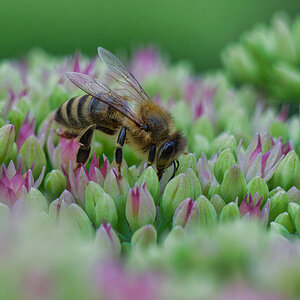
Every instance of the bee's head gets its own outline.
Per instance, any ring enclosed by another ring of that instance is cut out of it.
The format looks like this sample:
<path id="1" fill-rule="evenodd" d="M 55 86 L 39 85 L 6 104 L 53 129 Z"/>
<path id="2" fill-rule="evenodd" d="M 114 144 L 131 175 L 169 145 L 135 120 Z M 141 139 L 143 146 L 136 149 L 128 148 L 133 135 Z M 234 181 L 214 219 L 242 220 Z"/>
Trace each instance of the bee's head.
<path id="1" fill-rule="evenodd" d="M 162 174 L 163 171 L 172 164 L 173 161 L 177 159 L 179 155 L 183 152 L 187 144 L 187 140 L 183 136 L 181 132 L 177 131 L 176 132 L 172 134 L 168 140 L 164 142 L 158 150 L 157 152 L 156 161 L 156 165 L 158 173 L 158 174 Z"/>

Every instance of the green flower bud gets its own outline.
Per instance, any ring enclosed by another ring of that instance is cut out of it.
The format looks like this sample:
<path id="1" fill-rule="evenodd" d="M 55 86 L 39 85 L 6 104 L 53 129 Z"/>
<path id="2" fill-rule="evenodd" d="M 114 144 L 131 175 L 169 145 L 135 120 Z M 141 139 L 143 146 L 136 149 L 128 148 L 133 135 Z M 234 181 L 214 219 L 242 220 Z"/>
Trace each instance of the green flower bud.
<path id="1" fill-rule="evenodd" d="M 27 169 L 31 168 L 34 163 L 33 171 L 33 175 L 34 179 L 38 178 L 43 168 L 43 167 L 47 165 L 46 157 L 44 152 L 37 139 L 35 136 L 29 136 L 23 145 L 20 150 L 20 154 L 23 158 L 25 169 Z"/>
<path id="2" fill-rule="evenodd" d="M 57 198 L 65 189 L 67 185 L 67 182 L 65 177 L 61 170 L 53 170 L 49 173 L 48 173 L 44 181 L 44 188 L 46 193 L 53 199 Z"/>
<path id="3" fill-rule="evenodd" d="M 0 128 L 0 164 L 2 164 L 6 159 L 6 158 L 10 156 L 12 151 L 14 142 L 15 134 L 15 130 L 13 125 L 9 124 L 5 125 Z"/>
<path id="4" fill-rule="evenodd" d="M 155 219 L 156 214 L 156 210 L 155 205 L 153 198 L 147 188 L 144 182 L 139 189 L 137 183 L 132 190 L 131 188 L 127 198 L 126 209 L 126 217 L 129 224 L 131 230 L 134 231 L 144 225 L 149 224 L 153 224 Z"/>
<path id="5" fill-rule="evenodd" d="M 300 238 L 300 211 L 299 207 L 295 213 L 294 218 L 294 223 L 296 230 L 297 233 Z"/>
<path id="6" fill-rule="evenodd" d="M 119 239 L 117 235 L 111 226 L 111 225 L 104 222 L 100 227 L 96 233 L 95 241 L 98 246 L 100 250 L 104 250 L 107 254 L 116 258 L 120 257 L 121 249 L 121 244 Z"/>
<path id="7" fill-rule="evenodd" d="M 295 229 L 290 217 L 288 213 L 289 212 L 284 212 L 280 214 L 279 214 L 274 221 L 276 223 L 283 225 L 291 234 L 293 233 Z"/>
<path id="8" fill-rule="evenodd" d="M 186 174 L 182 173 L 170 180 L 165 189 L 162 198 L 161 206 L 164 218 L 170 221 L 172 218 L 175 211 L 178 206 L 184 199 L 188 198 L 192 198 L 194 195 L 194 189 L 192 185 L 192 182 L 188 179 Z"/>
<path id="9" fill-rule="evenodd" d="M 269 134 L 272 136 L 277 138 L 282 137 L 285 139 L 283 140 L 288 140 L 288 134 L 287 129 L 285 123 L 284 123 L 280 121 L 275 121 L 270 125 L 269 130 Z"/>
<path id="10" fill-rule="evenodd" d="M 257 176 L 253 178 L 252 178 L 246 187 L 247 191 L 247 193 L 251 193 L 251 195 L 255 195 L 257 192 L 259 196 L 260 197 L 258 198 L 263 197 L 262 204 L 261 202 L 261 207 L 263 207 L 267 199 L 269 194 L 269 190 L 267 185 L 263 178 Z"/>
<path id="11" fill-rule="evenodd" d="M 188 132 L 188 130 L 190 127 L 192 120 L 191 118 L 187 118 L 187 116 L 191 116 L 192 115 L 191 110 L 191 106 L 186 103 L 182 101 L 179 101 L 175 103 L 172 110 L 172 114 L 174 118 L 177 128 L 181 128 L 186 132 Z"/>
<path id="12" fill-rule="evenodd" d="M 81 207 L 74 203 L 70 203 L 72 204 L 66 206 L 64 212 L 60 215 L 63 217 L 68 216 L 73 224 L 77 227 L 84 237 L 92 237 L 93 233 L 93 229 L 90 220 L 86 214 Z"/>
<path id="13" fill-rule="evenodd" d="M 270 224 L 270 228 L 271 232 L 273 232 L 282 236 L 288 239 L 290 239 L 291 236 L 289 232 L 284 226 L 280 224 L 275 222 L 271 222 Z"/>
<path id="14" fill-rule="evenodd" d="M 104 188 L 105 192 L 109 194 L 113 199 L 115 203 L 117 210 L 119 218 L 123 219 L 125 215 L 125 211 L 126 201 L 129 189 L 130 189 L 129 184 L 126 178 L 125 177 L 119 178 L 118 175 L 116 168 L 112 168 L 107 175 L 105 180 L 104 183 Z"/>
<path id="15" fill-rule="evenodd" d="M 295 225 L 295 217 L 299 209 L 300 212 L 300 205 L 296 203 L 292 202 L 290 202 L 289 201 L 287 210 L 291 220 L 294 225 Z"/>
<path id="16" fill-rule="evenodd" d="M 221 186 L 218 184 L 214 184 L 216 185 L 213 185 L 209 188 L 208 193 L 208 198 L 211 199 L 215 194 L 220 195 L 221 195 Z"/>
<path id="17" fill-rule="evenodd" d="M 118 216 L 117 217 L 117 212 L 115 204 L 111 196 L 104 192 L 100 185 L 90 180 L 86 188 L 85 195 L 85 200 L 86 210 L 90 218 L 94 223 L 98 227 L 102 223 L 103 219 L 108 222 L 114 226 L 116 225 Z"/>
<path id="18" fill-rule="evenodd" d="M 269 198 L 276 194 L 277 192 L 282 191 L 280 192 L 285 192 L 285 190 L 283 189 L 279 186 L 269 192 Z"/>
<path id="19" fill-rule="evenodd" d="M 225 202 L 220 195 L 216 194 L 214 195 L 213 195 L 210 201 L 211 203 L 214 207 L 216 211 L 218 217 L 219 217 L 222 210 L 226 204 Z"/>
<path id="20" fill-rule="evenodd" d="M 183 173 L 184 172 L 189 168 L 191 168 L 195 173 L 197 172 L 196 167 L 196 158 L 194 153 L 187 153 L 189 154 L 184 154 L 180 155 L 178 159 L 179 163 L 179 167 L 176 173 L 177 174 Z"/>
<path id="21" fill-rule="evenodd" d="M 225 172 L 223 181 L 221 185 L 221 190 L 222 198 L 226 201 L 224 202 L 228 203 L 232 201 L 235 201 L 236 197 L 238 197 L 240 203 L 246 193 L 246 182 L 244 177 L 241 172 L 240 168 L 236 165 L 234 165 L 229 169 Z"/>
<path id="22" fill-rule="evenodd" d="M 228 148 L 234 153 L 235 149 L 236 149 L 237 143 L 235 137 L 232 135 L 230 135 L 226 132 L 224 132 L 213 140 L 210 147 L 210 153 L 217 153 L 222 151 Z"/>
<path id="23" fill-rule="evenodd" d="M 190 168 L 188 168 L 185 173 L 186 175 L 186 179 L 190 182 L 191 182 L 194 189 L 194 193 L 192 198 L 196 199 L 202 192 L 201 184 L 200 184 L 199 180 L 194 171 Z"/>
<path id="24" fill-rule="evenodd" d="M 226 69 L 230 71 L 231 76 L 240 81 L 249 81 L 256 84 L 257 79 L 260 78 L 260 70 L 255 59 L 251 53 L 241 45 L 234 45 L 227 48 L 222 54 L 222 59 L 226 67 Z"/>
<path id="25" fill-rule="evenodd" d="M 206 154 L 206 156 L 209 152 L 210 146 L 210 144 L 207 138 L 199 134 L 195 134 L 194 137 L 193 135 L 189 141 L 189 148 L 191 151 L 192 152 L 196 153 L 197 156 L 200 156 L 202 152 Z"/>
<path id="26" fill-rule="evenodd" d="M 187 234 L 185 230 L 180 226 L 177 226 L 173 228 L 172 229 L 169 233 L 164 242 L 164 244 L 166 247 L 170 246 L 175 243 L 175 244 L 180 240 L 182 241 L 184 237 L 186 237 Z"/>
<path id="27" fill-rule="evenodd" d="M 139 178 L 137 182 L 140 187 L 142 183 L 146 183 L 146 186 L 149 191 L 154 199 L 157 200 L 158 198 L 159 193 L 160 189 L 160 186 L 157 174 L 156 173 L 152 167 L 151 166 L 147 168 L 146 168 L 142 174 Z"/>
<path id="28" fill-rule="evenodd" d="M 18 132 L 25 119 L 27 112 L 22 112 L 18 109 L 13 108 L 9 110 L 7 117 L 8 121 L 12 124 L 14 124 L 15 129 L 18 134 Z"/>
<path id="29" fill-rule="evenodd" d="M 49 105 L 51 110 L 55 110 L 56 109 L 68 99 L 69 95 L 66 90 L 65 85 L 55 85 L 51 92 L 51 93 L 48 100 Z"/>
<path id="30" fill-rule="evenodd" d="M 29 192 L 26 196 L 24 200 L 25 205 L 31 209 L 32 210 L 34 210 L 42 212 L 47 212 L 48 210 L 48 205 L 46 200 L 42 193 L 37 189 L 35 188 L 31 188 Z"/>
<path id="31" fill-rule="evenodd" d="M 223 181 L 224 173 L 235 164 L 236 164 L 236 162 L 235 158 L 230 149 L 224 149 L 219 155 L 214 167 L 214 172 L 217 180 L 220 184 Z"/>
<path id="32" fill-rule="evenodd" d="M 288 199 L 286 193 L 282 191 L 277 192 L 277 193 L 270 197 L 270 203 L 269 220 L 271 221 L 275 220 L 276 217 L 283 212 L 285 212 L 287 208 L 288 203 Z"/>
<path id="33" fill-rule="evenodd" d="M 198 203 L 199 207 L 199 216 L 200 226 L 209 225 L 213 225 L 217 223 L 217 215 L 216 211 L 214 207 L 205 196 L 202 195 L 198 197 L 196 201 Z"/>
<path id="34" fill-rule="evenodd" d="M 11 162 L 9 161 L 14 161 L 14 163 L 17 159 L 18 152 L 17 147 L 17 145 L 14 141 L 10 155 L 9 152 L 4 162 L 5 165 L 7 165 Z"/>
<path id="35" fill-rule="evenodd" d="M 181 227 L 186 229 L 194 227 L 199 221 L 199 207 L 197 202 L 194 202 L 192 198 L 188 198 L 179 204 L 174 214 L 173 219 L 172 227 L 181 226 Z"/>
<path id="36" fill-rule="evenodd" d="M 292 187 L 287 191 L 287 195 L 289 202 L 294 202 L 298 204 L 300 204 L 300 193 L 299 189 L 298 189 L 294 186 Z"/>
<path id="37" fill-rule="evenodd" d="M 226 204 L 222 210 L 220 214 L 220 222 L 223 223 L 236 219 L 240 217 L 239 209 L 236 203 L 232 202 L 231 202 L 227 204 Z"/>
<path id="38" fill-rule="evenodd" d="M 280 163 L 273 176 L 273 180 L 274 184 L 282 187 L 283 189 L 287 190 L 291 188 L 300 171 L 299 159 L 295 151 L 293 150 L 288 153 Z"/>
<path id="39" fill-rule="evenodd" d="M 205 137 L 210 141 L 213 139 L 214 135 L 214 131 L 210 120 L 208 117 L 208 116 L 203 115 L 197 119 L 193 125 L 191 130 L 189 134 L 190 137 L 194 136 L 196 134 L 200 134 Z"/>
<path id="40" fill-rule="evenodd" d="M 133 235 L 131 240 L 131 244 L 132 248 L 139 249 L 143 250 L 144 249 L 152 245 L 156 245 L 157 235 L 155 228 L 154 229 L 153 225 L 144 225 L 144 226 L 138 229 Z"/>

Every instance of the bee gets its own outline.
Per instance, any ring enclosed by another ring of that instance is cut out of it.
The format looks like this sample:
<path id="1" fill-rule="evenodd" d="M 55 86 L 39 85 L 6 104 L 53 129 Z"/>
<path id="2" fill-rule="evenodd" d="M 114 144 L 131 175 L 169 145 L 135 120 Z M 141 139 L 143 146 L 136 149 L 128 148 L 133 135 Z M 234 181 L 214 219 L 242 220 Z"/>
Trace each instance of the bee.
<path id="1" fill-rule="evenodd" d="M 115 159 L 118 169 L 119 176 L 121 176 L 121 166 L 123 157 L 122 148 L 125 143 L 131 145 L 141 153 L 148 156 L 147 167 L 156 163 L 157 174 L 160 179 L 165 169 L 173 163 L 174 167 L 173 178 L 179 166 L 178 157 L 185 149 L 187 142 L 181 131 L 175 130 L 173 120 L 169 111 L 152 101 L 134 77 L 118 58 L 106 49 L 99 47 L 98 54 L 106 66 L 105 79 L 101 81 L 88 75 L 75 72 L 67 72 L 66 75 L 73 83 L 88 94 L 72 98 L 60 106 L 55 113 L 55 120 L 66 129 L 60 135 L 66 138 L 79 138 L 79 149 L 77 155 L 77 161 L 78 165 L 86 163 L 90 155 L 92 138 L 95 130 L 99 130 L 105 134 L 117 136 Z"/>

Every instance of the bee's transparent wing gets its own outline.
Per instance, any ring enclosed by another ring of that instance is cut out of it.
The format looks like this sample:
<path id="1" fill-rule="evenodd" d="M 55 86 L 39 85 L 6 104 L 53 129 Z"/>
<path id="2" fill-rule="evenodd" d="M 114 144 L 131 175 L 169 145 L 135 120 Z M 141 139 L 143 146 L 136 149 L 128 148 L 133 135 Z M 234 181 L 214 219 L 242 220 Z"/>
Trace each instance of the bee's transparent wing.
<path id="1" fill-rule="evenodd" d="M 108 86 L 97 79 L 89 76 L 85 74 L 74 72 L 67 72 L 66 75 L 74 84 L 87 93 L 93 96 L 99 100 L 112 107 L 121 113 L 126 117 L 130 119 L 140 127 L 144 127 L 145 126 L 142 121 L 128 102 L 109 88 Z"/>
<path id="2" fill-rule="evenodd" d="M 142 103 L 146 101 L 152 101 L 131 73 L 122 63 L 117 57 L 107 50 L 98 46 L 98 53 L 100 57 L 107 67 L 106 74 L 107 79 L 111 82 L 110 86 L 113 91 L 122 97 L 125 97 L 127 101 L 134 103 L 135 102 Z"/>

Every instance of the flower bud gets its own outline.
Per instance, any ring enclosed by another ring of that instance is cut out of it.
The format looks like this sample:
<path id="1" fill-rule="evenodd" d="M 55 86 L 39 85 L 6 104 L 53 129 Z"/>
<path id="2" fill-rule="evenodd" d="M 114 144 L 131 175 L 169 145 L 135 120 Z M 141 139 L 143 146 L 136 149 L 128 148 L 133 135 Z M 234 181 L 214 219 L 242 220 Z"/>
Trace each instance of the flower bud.
<path id="1" fill-rule="evenodd" d="M 147 188 L 144 182 L 139 189 L 137 184 L 130 190 L 127 198 L 126 207 L 126 217 L 130 227 L 131 231 L 135 231 L 142 226 L 148 224 L 153 224 L 156 214 L 155 204 L 153 198 Z"/>
<path id="2" fill-rule="evenodd" d="M 17 158 L 18 152 L 16 143 L 14 141 L 10 154 L 9 152 L 4 162 L 5 165 L 7 165 L 11 162 L 9 161 L 17 161 Z"/>
<path id="3" fill-rule="evenodd" d="M 15 130 L 13 125 L 9 124 L 5 125 L 0 128 L 0 164 L 1 164 L 5 161 L 8 156 L 10 156 L 12 151 L 15 137 Z"/>
<path id="4" fill-rule="evenodd" d="M 221 183 L 222 183 L 224 175 L 225 172 L 235 164 L 236 164 L 236 161 L 233 154 L 231 150 L 227 148 L 228 149 L 224 149 L 219 155 L 214 167 L 214 173 L 218 182 Z"/>
<path id="5" fill-rule="evenodd" d="M 249 194 L 254 195 L 258 192 L 259 198 L 262 197 L 263 197 L 261 205 L 262 206 L 264 205 L 267 199 L 269 194 L 269 190 L 267 185 L 263 178 L 257 176 L 253 178 L 252 178 L 246 187 L 247 191 L 247 193 L 251 193 Z"/>
<path id="6" fill-rule="evenodd" d="M 284 189 L 286 190 L 290 189 L 293 185 L 300 171 L 299 159 L 295 151 L 293 150 L 288 153 L 280 163 L 273 176 L 272 181 L 275 186 L 280 186 Z"/>
<path id="7" fill-rule="evenodd" d="M 198 156 L 202 153 L 209 154 L 210 144 L 208 140 L 208 139 L 200 134 L 196 134 L 191 137 L 190 146 L 189 145 L 190 150 Z"/>
<path id="8" fill-rule="evenodd" d="M 237 144 L 235 137 L 232 135 L 230 135 L 226 132 L 224 132 L 213 140 L 210 147 L 210 152 L 213 153 L 217 153 L 223 151 L 223 150 L 228 148 L 233 152 L 235 151 Z"/>
<path id="9" fill-rule="evenodd" d="M 293 224 L 295 225 L 295 217 L 299 209 L 300 212 L 300 205 L 296 203 L 292 202 L 290 202 L 289 201 L 287 210 L 290 218 Z"/>
<path id="10" fill-rule="evenodd" d="M 18 132 L 21 126 L 25 119 L 26 115 L 27 112 L 22 112 L 18 109 L 13 108 L 11 109 L 10 109 L 8 113 L 7 118 L 9 122 L 9 123 L 14 124 L 14 125 L 16 132 Z"/>
<path id="11" fill-rule="evenodd" d="M 48 173 L 44 181 L 44 186 L 45 192 L 49 195 L 51 199 L 54 199 L 58 197 L 66 187 L 67 185 L 66 177 L 64 175 L 61 170 L 53 170 L 49 173 Z"/>
<path id="12" fill-rule="evenodd" d="M 285 141 L 286 140 L 288 139 L 288 133 L 286 125 L 281 121 L 276 121 L 278 120 L 274 121 L 273 121 L 269 128 L 269 134 L 274 137 L 276 138 L 283 137 Z"/>
<path id="13" fill-rule="evenodd" d="M 214 207 L 216 211 L 218 217 L 219 217 L 222 210 L 226 204 L 225 202 L 220 195 L 216 194 L 214 194 L 211 199 L 210 202 Z"/>
<path id="14" fill-rule="evenodd" d="M 294 202 L 298 204 L 300 204 L 300 193 L 299 189 L 298 189 L 294 186 L 292 187 L 287 191 L 287 195 L 289 202 Z"/>
<path id="15" fill-rule="evenodd" d="M 220 222 L 223 223 L 236 219 L 240 217 L 239 209 L 236 203 L 232 202 L 229 202 L 231 203 L 226 204 L 222 210 L 220 216 Z"/>
<path id="16" fill-rule="evenodd" d="M 51 202 L 49 206 L 49 215 L 55 218 L 59 217 L 61 210 L 65 210 L 67 206 L 71 204 L 71 203 L 75 203 L 75 200 L 73 196 L 68 190 L 64 190 L 60 196 L 59 199 L 57 199 Z"/>
<path id="17" fill-rule="evenodd" d="M 275 220 L 276 217 L 283 212 L 286 211 L 288 203 L 288 199 L 286 193 L 282 191 L 277 192 L 277 193 L 270 197 L 270 203 L 269 220 L 271 221 Z"/>
<path id="18" fill-rule="evenodd" d="M 211 186 L 213 186 L 217 184 L 217 182 L 214 175 L 212 171 L 209 163 L 204 153 L 203 154 L 202 152 L 201 157 L 197 163 L 197 170 L 199 181 L 201 185 L 202 191 L 204 195 L 207 195 L 209 190 Z"/>
<path id="19" fill-rule="evenodd" d="M 209 225 L 213 225 L 217 223 L 217 215 L 216 211 L 214 207 L 205 196 L 202 195 L 198 197 L 196 201 L 198 203 L 199 209 L 199 218 L 200 226 Z"/>
<path id="20" fill-rule="evenodd" d="M 296 230 L 297 233 L 300 238 L 300 208 L 298 208 L 295 213 L 294 218 L 294 223 Z"/>
<path id="21" fill-rule="evenodd" d="M 24 165 L 25 169 L 29 169 L 33 166 L 33 175 L 34 179 L 38 178 L 40 174 L 42 171 L 43 167 L 47 165 L 46 157 L 44 152 L 37 139 L 35 136 L 29 136 L 23 145 L 20 150 L 20 154 L 23 158 Z"/>
<path id="22" fill-rule="evenodd" d="M 196 161 L 195 154 L 193 153 L 187 153 L 189 154 L 184 154 L 180 155 L 178 159 L 179 163 L 179 167 L 176 173 L 177 174 L 183 173 L 184 172 L 189 168 L 191 168 L 196 174 Z"/>
<path id="23" fill-rule="evenodd" d="M 208 198 L 211 199 L 215 194 L 220 195 L 221 195 L 221 186 L 218 184 L 214 184 L 216 185 L 213 185 L 209 188 L 208 193 Z"/>
<path id="24" fill-rule="evenodd" d="M 117 222 L 117 212 L 115 204 L 111 196 L 104 192 L 100 185 L 92 181 L 90 181 L 87 186 L 85 193 L 85 200 L 86 210 L 90 218 L 94 223 L 98 227 L 102 223 L 103 219 L 111 224 L 115 226 Z"/>
<path id="25" fill-rule="evenodd" d="M 193 196 L 192 198 L 196 199 L 202 192 L 201 186 L 199 181 L 194 171 L 190 168 L 189 168 L 185 171 L 186 177 L 186 178 L 190 183 L 191 181 L 194 191 Z"/>
<path id="26" fill-rule="evenodd" d="M 180 226 L 186 229 L 191 228 L 196 225 L 199 221 L 199 208 L 198 203 L 191 198 L 188 198 L 179 204 L 174 214 L 173 219 L 172 227 Z"/>
<path id="27" fill-rule="evenodd" d="M 192 198 L 194 194 L 194 189 L 190 180 L 188 180 L 187 175 L 183 173 L 181 173 L 171 180 L 168 183 L 163 193 L 161 205 L 163 214 L 166 219 L 170 221 L 175 211 L 178 206 L 184 199 L 188 198 Z"/>
<path id="28" fill-rule="evenodd" d="M 112 168 L 107 175 L 105 180 L 103 189 L 104 188 L 105 192 L 109 194 L 113 199 L 117 208 L 118 216 L 122 218 L 124 217 L 126 202 L 127 196 L 130 188 L 127 180 L 125 177 L 119 178 L 117 170 L 114 168 Z"/>
<path id="29" fill-rule="evenodd" d="M 246 193 L 246 182 L 244 177 L 241 172 L 240 168 L 236 165 L 234 165 L 229 169 L 225 172 L 222 184 L 221 183 L 221 188 L 222 198 L 226 201 L 224 202 L 228 203 L 232 201 L 235 201 L 236 197 L 238 197 L 240 203 Z"/>
<path id="30" fill-rule="evenodd" d="M 270 231 L 280 235 L 288 239 L 290 239 L 291 236 L 288 230 L 281 224 L 275 222 L 271 222 L 270 225 Z"/>
<path id="31" fill-rule="evenodd" d="M 160 186 L 157 174 L 156 173 L 152 167 L 151 166 L 147 168 L 146 168 L 142 174 L 139 178 L 137 182 L 140 187 L 142 183 L 146 183 L 146 186 L 149 191 L 154 199 L 158 199 L 159 192 L 160 190 Z"/>
<path id="32" fill-rule="evenodd" d="M 169 233 L 164 242 L 165 247 L 166 246 L 169 246 L 173 244 L 174 243 L 176 244 L 178 240 L 182 240 L 187 234 L 185 230 L 180 226 L 177 226 L 173 228 L 172 229 Z"/>
<path id="33" fill-rule="evenodd" d="M 66 206 L 63 214 L 60 215 L 64 217 L 65 215 L 69 217 L 72 222 L 79 230 L 83 235 L 85 237 L 91 237 L 93 233 L 93 230 L 92 225 L 88 217 L 81 207 L 74 203 L 71 204 Z"/>
<path id="34" fill-rule="evenodd" d="M 131 244 L 132 248 L 140 249 L 144 249 L 152 245 L 156 245 L 157 235 L 155 228 L 154 229 L 153 225 L 144 225 L 144 226 L 135 231 L 131 239 Z"/>
<path id="35" fill-rule="evenodd" d="M 111 256 L 117 258 L 120 256 L 121 250 L 121 244 L 119 239 L 117 235 L 109 223 L 103 222 L 98 230 L 97 229 L 95 240 L 96 243 L 100 249 L 101 251 L 103 248 L 105 252 Z"/>
<path id="36" fill-rule="evenodd" d="M 42 212 L 47 212 L 48 210 L 48 206 L 47 202 L 45 198 L 39 190 L 35 188 L 31 188 L 29 192 L 26 196 L 24 200 L 25 205 L 29 207 L 30 209 Z"/>
<path id="37" fill-rule="evenodd" d="M 295 229 L 290 217 L 288 213 L 289 212 L 284 212 L 280 214 L 279 214 L 274 221 L 276 223 L 283 225 L 291 234 L 293 233 Z"/>

